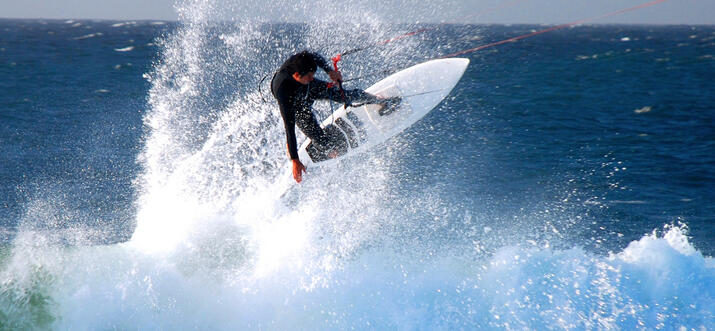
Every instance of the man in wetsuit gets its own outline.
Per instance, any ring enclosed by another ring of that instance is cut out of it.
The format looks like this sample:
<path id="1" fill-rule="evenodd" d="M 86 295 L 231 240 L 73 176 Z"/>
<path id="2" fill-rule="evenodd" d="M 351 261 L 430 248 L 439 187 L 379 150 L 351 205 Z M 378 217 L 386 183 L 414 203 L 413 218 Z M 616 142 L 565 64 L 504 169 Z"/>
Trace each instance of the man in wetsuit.
<path id="1" fill-rule="evenodd" d="M 271 90 L 279 105 L 286 132 L 288 153 L 292 161 L 294 179 L 300 184 L 305 167 L 298 158 L 297 143 L 295 125 L 321 149 L 329 149 L 331 145 L 331 137 L 320 126 L 310 107 L 316 99 L 328 99 L 349 105 L 354 102 L 365 103 L 380 103 L 387 99 L 380 99 L 361 90 L 346 90 L 342 91 L 337 87 L 327 87 L 329 83 L 313 78 L 318 66 L 325 71 L 336 84 L 342 80 L 341 73 L 332 69 L 323 57 L 314 53 L 304 51 L 292 56 L 283 63 L 271 82 Z"/>

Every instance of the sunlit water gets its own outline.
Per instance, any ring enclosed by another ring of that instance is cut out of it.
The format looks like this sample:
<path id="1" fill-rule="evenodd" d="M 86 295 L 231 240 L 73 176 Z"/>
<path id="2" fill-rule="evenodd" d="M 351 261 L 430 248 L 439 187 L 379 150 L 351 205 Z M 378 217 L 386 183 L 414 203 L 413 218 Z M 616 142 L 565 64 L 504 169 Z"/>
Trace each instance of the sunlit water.
<path id="1" fill-rule="evenodd" d="M 715 264 L 713 260 L 713 86 L 715 30 L 709 27 L 579 27 L 472 54 L 470 68 L 447 100 L 405 133 L 371 151 L 328 168 L 310 168 L 302 185 L 292 186 L 278 109 L 258 82 L 290 54 L 308 47 L 327 56 L 417 30 L 419 26 L 388 24 L 379 13 L 356 7 L 362 19 L 337 26 L 325 24 L 271 24 L 247 21 L 215 23 L 225 9 L 221 3 L 199 2 L 180 5 L 181 22 L 1 21 L 9 36 L 0 47 L 2 84 L 10 93 L 0 94 L 2 125 L 4 203 L 0 311 L 0 329 L 463 329 L 676 329 L 710 329 L 714 327 Z M 528 32 L 534 27 L 470 26 L 450 25 L 350 56 L 342 62 L 345 77 L 366 77 L 350 85 L 365 88 L 382 76 L 367 75 Z M 319 116 L 328 116 L 330 103 L 316 105 Z"/>

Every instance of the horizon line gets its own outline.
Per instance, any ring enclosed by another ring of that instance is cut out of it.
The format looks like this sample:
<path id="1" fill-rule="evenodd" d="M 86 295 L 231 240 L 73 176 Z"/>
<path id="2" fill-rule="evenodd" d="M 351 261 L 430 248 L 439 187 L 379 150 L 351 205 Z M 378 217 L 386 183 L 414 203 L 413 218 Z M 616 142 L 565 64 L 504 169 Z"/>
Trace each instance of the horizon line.
<path id="1" fill-rule="evenodd" d="M 175 23 L 183 23 L 177 19 L 168 20 L 164 19 L 141 18 L 137 19 L 107 18 L 53 18 L 31 17 L 0 17 L 0 20 L 51 21 L 72 21 L 117 22 L 152 22 Z M 438 21 L 432 22 L 418 21 L 420 22 L 394 22 L 390 24 L 414 24 L 418 25 L 425 24 L 468 25 L 536 25 L 547 26 L 565 24 L 557 22 L 548 23 L 526 22 L 439 22 Z M 715 26 L 715 23 L 642 23 L 614 22 L 604 23 L 593 22 L 575 25 L 578 26 L 613 25 L 648 26 Z M 257 23 L 280 24 L 307 24 L 310 22 L 296 21 L 254 21 Z M 212 20 L 208 22 L 219 22 L 224 23 L 229 22 L 238 23 L 247 21 L 221 20 Z"/>

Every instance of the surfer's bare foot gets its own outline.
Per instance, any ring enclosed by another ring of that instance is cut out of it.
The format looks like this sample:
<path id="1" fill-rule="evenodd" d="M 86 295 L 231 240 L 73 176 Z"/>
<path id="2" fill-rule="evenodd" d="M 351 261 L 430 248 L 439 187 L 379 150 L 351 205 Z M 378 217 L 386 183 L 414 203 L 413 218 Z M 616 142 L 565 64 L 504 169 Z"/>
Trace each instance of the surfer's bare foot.
<path id="1" fill-rule="evenodd" d="M 337 158 L 339 155 L 339 154 L 337 150 L 333 150 L 328 153 L 328 157 L 331 159 Z"/>

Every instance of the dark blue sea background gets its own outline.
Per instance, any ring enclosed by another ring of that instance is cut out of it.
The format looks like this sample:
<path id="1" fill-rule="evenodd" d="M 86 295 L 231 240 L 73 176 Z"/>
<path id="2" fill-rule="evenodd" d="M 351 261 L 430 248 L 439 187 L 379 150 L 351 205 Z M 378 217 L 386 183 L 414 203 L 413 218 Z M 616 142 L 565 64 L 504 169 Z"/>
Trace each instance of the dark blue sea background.
<path id="1" fill-rule="evenodd" d="M 367 50 L 344 57 L 341 66 L 349 88 L 365 88 L 391 72 L 437 57 L 547 28 L 534 25 L 402 25 L 376 23 L 331 30 L 322 25 L 237 23 L 0 19 L 0 329 L 461 329 L 594 329 L 715 328 L 715 91 L 715 26 L 581 25 L 462 55 L 472 62 L 448 99 L 408 130 L 360 157 L 349 158 L 332 167 L 309 169 L 304 185 L 290 186 L 283 131 L 276 105 L 259 81 L 293 52 L 310 48 L 328 57 L 351 48 L 369 46 Z M 374 43 L 423 28 L 431 30 L 380 46 Z M 317 104 L 316 114 L 327 118 L 330 104 Z"/>

